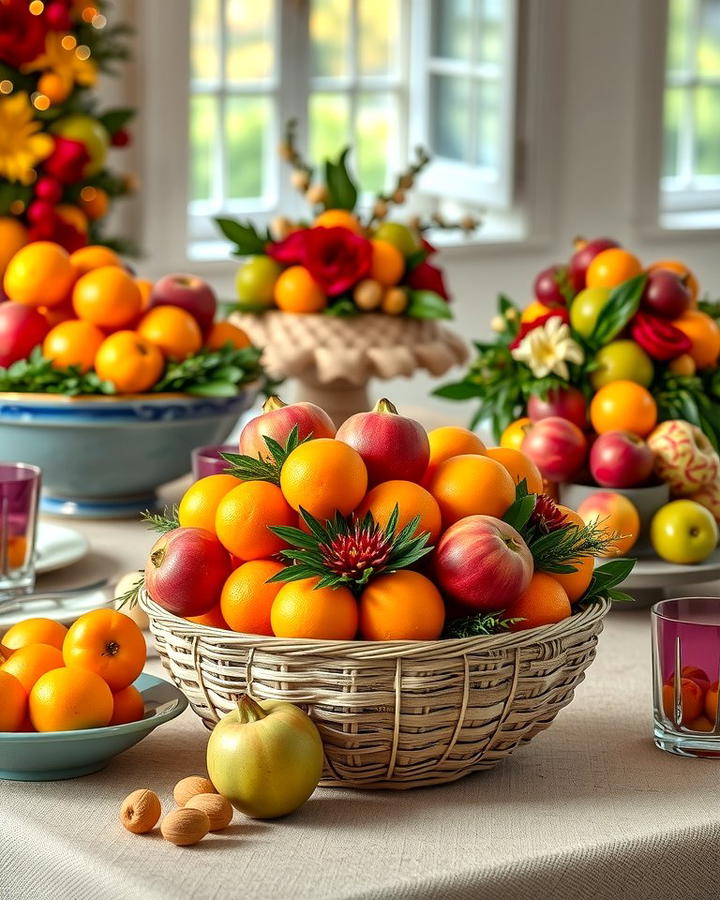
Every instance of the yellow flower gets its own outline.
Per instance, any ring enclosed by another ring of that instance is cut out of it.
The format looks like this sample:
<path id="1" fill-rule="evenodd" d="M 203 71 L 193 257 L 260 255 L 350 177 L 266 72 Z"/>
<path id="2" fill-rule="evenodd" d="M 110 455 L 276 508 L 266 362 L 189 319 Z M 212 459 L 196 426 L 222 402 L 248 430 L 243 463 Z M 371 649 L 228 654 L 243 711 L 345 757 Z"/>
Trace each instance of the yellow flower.
<path id="1" fill-rule="evenodd" d="M 77 47 L 71 42 L 66 41 L 67 46 L 63 46 L 63 40 L 69 36 L 55 32 L 49 32 L 46 36 L 45 52 L 41 54 L 33 60 L 22 67 L 24 73 L 36 71 L 49 71 L 61 78 L 68 94 L 75 83 L 84 86 L 93 86 L 97 79 L 97 68 L 93 60 L 83 59 L 77 55 Z"/>
<path id="2" fill-rule="evenodd" d="M 529 332 L 518 346 L 511 351 L 513 358 L 519 361 L 526 362 L 536 378 L 542 378 L 553 373 L 566 380 L 569 378 L 568 362 L 580 364 L 584 359 L 582 348 L 572 339 L 569 326 L 558 316 L 553 316 L 542 325 Z"/>
<path id="3" fill-rule="evenodd" d="M 34 111 L 29 101 L 27 93 L 20 92 L 0 99 L 0 175 L 10 181 L 31 184 L 35 177 L 35 166 L 51 154 L 54 144 L 53 138 L 49 134 L 41 133 L 42 123 L 34 118 Z"/>

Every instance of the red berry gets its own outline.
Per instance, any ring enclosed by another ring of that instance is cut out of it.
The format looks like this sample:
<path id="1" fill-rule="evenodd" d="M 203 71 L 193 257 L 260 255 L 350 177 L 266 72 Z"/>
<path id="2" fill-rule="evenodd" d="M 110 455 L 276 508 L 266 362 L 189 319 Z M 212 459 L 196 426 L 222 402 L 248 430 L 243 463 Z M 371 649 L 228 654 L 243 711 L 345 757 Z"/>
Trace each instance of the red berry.
<path id="1" fill-rule="evenodd" d="M 53 204 L 45 200 L 35 200 L 28 206 L 27 213 L 28 221 L 34 225 L 44 224 L 54 219 L 55 215 Z"/>
<path id="2" fill-rule="evenodd" d="M 119 129 L 111 135 L 111 145 L 115 147 L 124 147 L 129 145 L 131 141 L 130 133 L 124 129 Z"/>
<path id="3" fill-rule="evenodd" d="M 69 12 L 64 3 L 60 2 L 53 2 L 48 5 L 45 10 L 45 19 L 47 24 L 52 30 L 61 31 L 70 31 L 72 24 Z"/>
<path id="4" fill-rule="evenodd" d="M 62 198 L 62 185 L 54 178 L 47 176 L 43 176 L 36 181 L 34 191 L 35 195 L 38 199 L 46 201 L 51 204 L 58 204 Z"/>

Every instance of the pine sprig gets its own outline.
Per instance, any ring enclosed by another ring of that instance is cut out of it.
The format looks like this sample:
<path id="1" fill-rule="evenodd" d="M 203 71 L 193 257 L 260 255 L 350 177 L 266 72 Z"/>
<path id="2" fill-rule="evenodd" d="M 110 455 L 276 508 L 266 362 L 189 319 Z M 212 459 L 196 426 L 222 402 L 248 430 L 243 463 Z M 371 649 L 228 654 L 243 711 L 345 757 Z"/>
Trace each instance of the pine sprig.
<path id="1" fill-rule="evenodd" d="M 264 457 L 259 454 L 257 458 L 246 455 L 227 453 L 220 454 L 230 464 L 226 472 L 244 481 L 267 481 L 279 486 L 281 469 L 288 456 L 300 445 L 311 439 L 312 433 L 300 440 L 298 426 L 294 425 L 284 446 L 269 436 L 263 434 L 263 438 L 268 450 L 268 456 Z"/>
<path id="2" fill-rule="evenodd" d="M 511 625 L 524 620 L 520 618 L 503 618 L 504 609 L 497 612 L 484 612 L 452 620 L 446 624 L 443 634 L 443 638 L 465 638 L 484 635 L 493 635 L 509 631 Z"/>
<path id="3" fill-rule="evenodd" d="M 170 508 L 166 507 L 159 513 L 155 513 L 148 510 L 144 511 L 141 516 L 148 529 L 163 534 L 180 527 L 178 515 L 178 506 L 175 505 Z"/>
<path id="4" fill-rule="evenodd" d="M 620 535 L 599 528 L 599 522 L 595 521 L 581 527 L 573 523 L 544 535 L 526 540 L 533 557 L 535 570 L 559 574 L 570 574 L 578 569 L 570 563 L 582 558 L 604 556 L 613 548 Z"/>
<path id="5" fill-rule="evenodd" d="M 139 570 L 138 574 L 138 578 L 132 587 L 120 597 L 116 599 L 116 608 L 119 609 L 126 607 L 131 610 L 138 604 L 140 592 L 144 589 L 145 579 L 144 571 Z"/>

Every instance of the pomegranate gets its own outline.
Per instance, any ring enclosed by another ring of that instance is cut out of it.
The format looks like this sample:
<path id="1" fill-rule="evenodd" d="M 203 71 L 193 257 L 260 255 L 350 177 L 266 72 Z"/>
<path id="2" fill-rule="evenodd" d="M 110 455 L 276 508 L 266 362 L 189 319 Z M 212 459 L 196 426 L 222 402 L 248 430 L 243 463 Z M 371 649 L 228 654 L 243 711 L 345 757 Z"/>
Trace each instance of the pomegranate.
<path id="1" fill-rule="evenodd" d="M 49 330 L 48 320 L 35 308 L 18 303 L 10 302 L 2 302 L 0 306 L 0 367 L 8 367 L 13 363 L 28 356 L 34 347 L 42 343 Z"/>
<path id="2" fill-rule="evenodd" d="M 287 405 L 278 397 L 273 395 L 268 398 L 263 406 L 262 414 L 250 420 L 240 433 L 239 446 L 240 453 L 255 458 L 259 457 L 270 459 L 264 436 L 270 437 L 284 447 L 293 428 L 297 425 L 300 441 L 309 438 L 335 438 L 335 425 L 325 411 L 316 405 L 308 402 L 301 402 Z"/>
<path id="3" fill-rule="evenodd" d="M 527 403 L 529 417 L 534 423 L 545 418 L 556 416 L 567 419 L 582 429 L 587 426 L 586 402 L 582 393 L 576 387 L 552 387 L 544 399 L 538 395 L 531 395 Z"/>

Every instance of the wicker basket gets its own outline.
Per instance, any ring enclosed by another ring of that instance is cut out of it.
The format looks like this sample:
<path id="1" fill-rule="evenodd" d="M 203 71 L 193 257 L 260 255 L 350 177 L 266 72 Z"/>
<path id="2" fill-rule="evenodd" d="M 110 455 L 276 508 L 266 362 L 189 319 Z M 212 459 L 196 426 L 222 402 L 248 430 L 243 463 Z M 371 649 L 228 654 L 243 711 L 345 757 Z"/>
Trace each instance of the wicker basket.
<path id="1" fill-rule="evenodd" d="M 322 786 L 402 789 L 447 783 L 496 764 L 549 725 L 561 708 L 568 704 L 594 657 L 597 639 L 610 603 L 598 602 L 559 623 L 512 634 L 427 642 L 351 642 L 287 639 L 232 633 L 194 624 L 165 611 L 145 594 L 141 598 L 163 665 L 210 730 L 248 687 L 258 699 L 284 699 L 305 707 L 321 732 L 327 758 Z"/>

